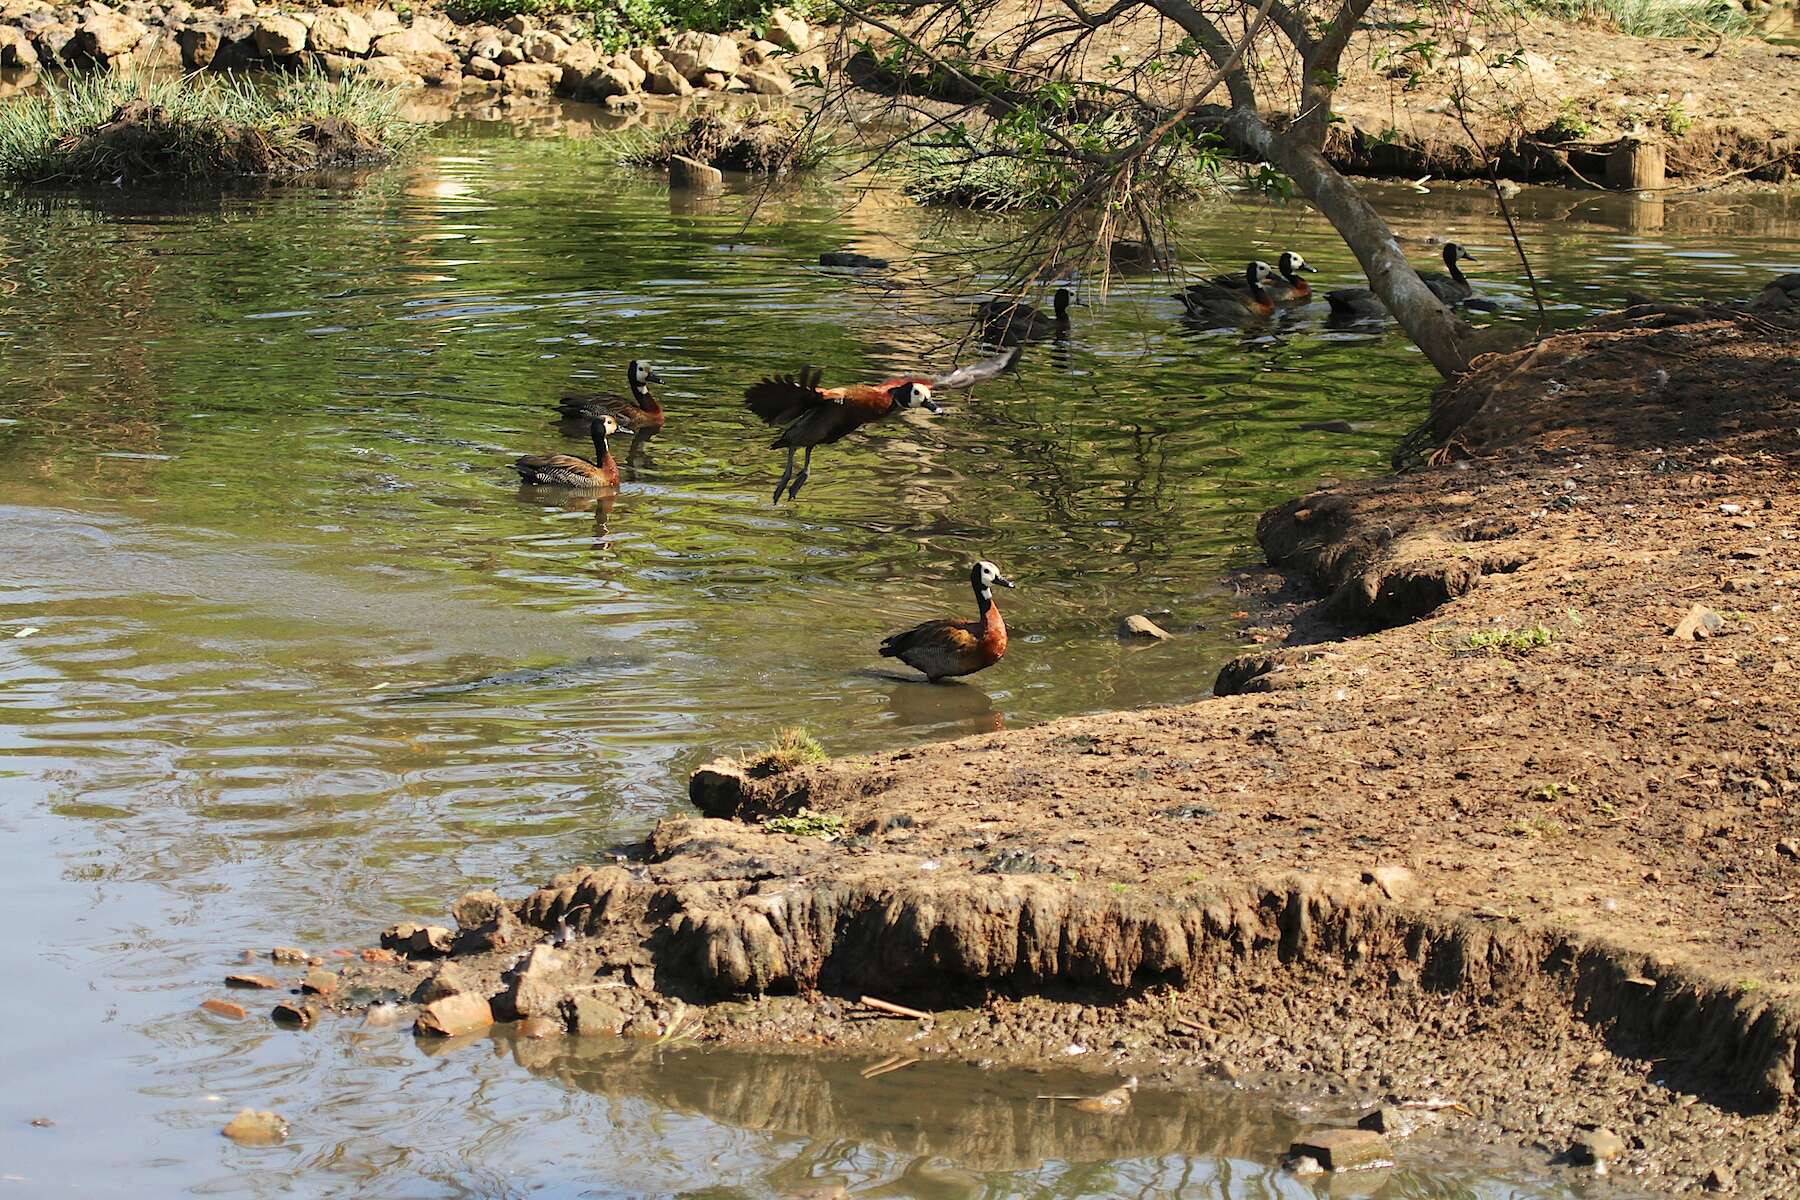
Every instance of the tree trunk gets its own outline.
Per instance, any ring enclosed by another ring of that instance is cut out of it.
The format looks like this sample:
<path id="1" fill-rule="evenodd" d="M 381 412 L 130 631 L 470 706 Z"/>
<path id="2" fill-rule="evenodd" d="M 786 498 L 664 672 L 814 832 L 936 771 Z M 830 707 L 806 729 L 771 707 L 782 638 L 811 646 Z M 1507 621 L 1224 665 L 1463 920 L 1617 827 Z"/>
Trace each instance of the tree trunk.
<path id="1" fill-rule="evenodd" d="M 1234 108 L 1225 123 L 1232 137 L 1281 169 L 1332 224 L 1363 267 L 1373 290 L 1441 375 L 1451 379 L 1467 371 L 1469 362 L 1460 341 L 1464 328 L 1447 307 L 1424 284 L 1399 247 L 1390 228 L 1354 185 L 1332 167 L 1318 150 L 1271 131 L 1256 114 L 1241 108 Z"/>

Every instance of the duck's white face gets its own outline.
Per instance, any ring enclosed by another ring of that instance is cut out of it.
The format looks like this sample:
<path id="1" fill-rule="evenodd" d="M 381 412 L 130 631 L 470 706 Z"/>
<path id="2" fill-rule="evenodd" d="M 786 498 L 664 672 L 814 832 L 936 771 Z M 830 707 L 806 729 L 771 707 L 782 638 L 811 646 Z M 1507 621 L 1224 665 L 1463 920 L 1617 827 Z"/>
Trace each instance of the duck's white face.
<path id="1" fill-rule="evenodd" d="M 995 585 L 1010 587 L 1015 586 L 1001 575 L 996 565 L 986 560 L 981 560 L 976 563 L 973 570 L 973 576 L 979 588 L 986 590 Z"/>
<path id="2" fill-rule="evenodd" d="M 1275 276 L 1274 270 L 1266 262 L 1258 261 L 1254 263 L 1254 274 L 1257 284 L 1265 283 Z"/>
<path id="3" fill-rule="evenodd" d="M 603 416 L 601 419 L 601 426 L 604 432 L 607 436 L 611 436 L 615 434 L 618 428 L 616 420 L 610 416 Z"/>
<path id="4" fill-rule="evenodd" d="M 661 382 L 652 366 L 646 362 L 634 360 L 629 367 L 629 376 L 631 383 L 635 386 L 641 387 L 651 382 Z"/>
<path id="5" fill-rule="evenodd" d="M 1290 275 L 1302 272 L 1308 272 L 1313 270 L 1300 254 L 1292 252 L 1284 252 L 1281 261 L 1281 269 L 1284 274 Z"/>
<path id="6" fill-rule="evenodd" d="M 928 386 L 916 382 L 910 384 L 895 398 L 899 407 L 908 408 L 919 406 L 929 406 L 933 394 Z"/>

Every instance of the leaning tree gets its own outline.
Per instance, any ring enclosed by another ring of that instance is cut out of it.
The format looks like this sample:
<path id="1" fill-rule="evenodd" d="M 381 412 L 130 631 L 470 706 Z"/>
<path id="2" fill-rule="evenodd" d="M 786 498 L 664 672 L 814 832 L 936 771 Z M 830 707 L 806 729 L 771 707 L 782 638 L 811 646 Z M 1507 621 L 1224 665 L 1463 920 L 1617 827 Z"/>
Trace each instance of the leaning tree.
<path id="1" fill-rule="evenodd" d="M 897 158 L 927 162 L 941 179 L 997 190 L 995 166 L 1005 164 L 1018 186 L 1052 187 L 1050 210 L 1013 249 L 1031 249 L 1040 265 L 1065 262 L 1079 244 L 1101 259 L 1122 235 L 1153 249 L 1162 245 L 1168 208 L 1197 158 L 1218 147 L 1257 163 L 1313 204 L 1335 227 L 1402 328 L 1444 376 L 1458 375 L 1468 368 L 1467 329 L 1420 280 L 1382 216 L 1324 154 L 1342 59 L 1373 0 L 1119 0 L 1090 10 L 1081 0 L 890 0 L 864 8 L 855 0 L 834 0 L 848 17 L 846 67 L 835 80 L 815 75 L 829 111 L 882 133 L 883 147 L 867 170 L 880 170 Z"/>

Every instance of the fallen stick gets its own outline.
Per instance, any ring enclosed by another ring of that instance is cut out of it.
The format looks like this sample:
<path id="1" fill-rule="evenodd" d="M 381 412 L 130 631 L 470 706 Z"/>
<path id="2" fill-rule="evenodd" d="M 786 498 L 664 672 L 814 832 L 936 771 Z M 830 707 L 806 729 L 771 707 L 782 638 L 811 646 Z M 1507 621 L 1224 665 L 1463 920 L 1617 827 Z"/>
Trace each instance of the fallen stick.
<path id="1" fill-rule="evenodd" d="M 907 1057 L 894 1059 L 862 1072 L 862 1076 L 865 1080 L 875 1078 L 916 1064 L 922 1060 L 917 1057 Z"/>
<path id="2" fill-rule="evenodd" d="M 887 1014 L 919 1020 L 930 1020 L 933 1014 L 866 995 L 859 998 L 859 1002 L 862 1006 Z"/>

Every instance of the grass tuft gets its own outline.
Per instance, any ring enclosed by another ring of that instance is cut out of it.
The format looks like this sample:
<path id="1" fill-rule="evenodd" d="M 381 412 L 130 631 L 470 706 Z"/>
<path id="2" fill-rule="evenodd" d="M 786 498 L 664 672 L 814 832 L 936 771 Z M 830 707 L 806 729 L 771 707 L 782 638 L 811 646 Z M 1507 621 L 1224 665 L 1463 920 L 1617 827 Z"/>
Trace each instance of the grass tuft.
<path id="1" fill-rule="evenodd" d="M 446 0 L 445 13 L 463 24 L 498 24 L 515 15 L 541 17 L 572 15 L 585 27 L 586 34 L 610 51 L 657 43 L 666 31 L 681 30 L 720 32 L 742 28 L 763 29 L 773 8 L 782 7 L 809 21 L 833 18 L 838 10 L 821 0 L 651 0 Z"/>
<path id="2" fill-rule="evenodd" d="M 1630 36 L 1671 38 L 1705 36 L 1742 37 L 1752 32 L 1753 24 L 1744 5 L 1735 0 L 1519 0 L 1523 11 L 1551 16 L 1566 21 L 1611 29 Z"/>
<path id="3" fill-rule="evenodd" d="M 818 167 L 831 151 L 831 142 L 805 127 L 803 116 L 794 112 L 753 110 L 738 114 L 705 112 L 682 124 L 656 130 L 634 131 L 621 135 L 620 162 L 635 166 L 666 166 L 675 156 L 688 157 L 719 169 L 768 174 L 781 174 Z"/>
<path id="4" fill-rule="evenodd" d="M 42 90 L 0 106 L 0 177 L 20 182 L 74 184 L 208 181 L 236 177 L 286 176 L 323 169 L 389 161 L 421 131 L 399 116 L 400 92 L 386 85 L 366 80 L 331 81 L 314 72 L 261 88 L 241 79 L 194 75 L 152 80 L 133 74 L 102 72 L 48 80 Z"/>
<path id="5" fill-rule="evenodd" d="M 841 815 L 818 813 L 804 806 L 796 814 L 765 818 L 761 825 L 766 831 L 794 836 L 822 838 L 828 840 L 835 839 L 844 833 L 846 826 L 845 820 Z"/>
<path id="6" fill-rule="evenodd" d="M 742 760 L 742 766 L 746 773 L 755 776 L 765 776 L 787 772 L 805 766 L 825 761 L 828 757 L 822 747 L 803 727 L 782 729 L 769 745 Z"/>
<path id="7" fill-rule="evenodd" d="M 1469 635 L 1457 648 L 1463 651 L 1495 654 L 1522 653 L 1551 644 L 1555 639 L 1555 632 L 1541 622 L 1515 629 L 1507 628 L 1483 629 Z"/>

